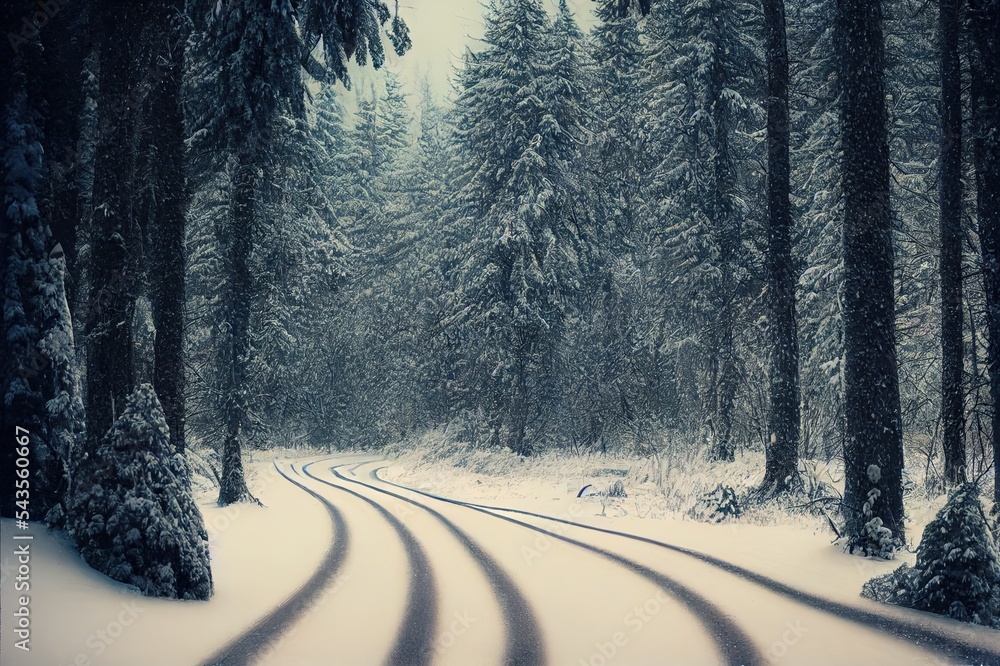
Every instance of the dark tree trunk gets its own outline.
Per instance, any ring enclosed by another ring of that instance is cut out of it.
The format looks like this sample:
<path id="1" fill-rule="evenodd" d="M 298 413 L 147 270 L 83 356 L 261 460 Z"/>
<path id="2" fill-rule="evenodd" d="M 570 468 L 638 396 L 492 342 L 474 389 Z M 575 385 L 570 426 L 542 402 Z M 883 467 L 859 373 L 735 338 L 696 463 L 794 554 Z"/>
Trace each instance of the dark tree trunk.
<path id="1" fill-rule="evenodd" d="M 94 3 L 94 26 L 100 45 L 100 75 L 98 144 L 95 154 L 93 236 L 87 351 L 87 448 L 92 452 L 123 408 L 135 381 L 132 328 L 137 290 L 138 263 L 141 238 L 133 209 L 136 154 L 134 144 L 138 117 L 141 52 L 140 43 L 145 21 L 145 7 L 141 4 L 99 1 Z"/>
<path id="2" fill-rule="evenodd" d="M 709 353 L 713 355 L 711 376 L 713 449 L 709 454 L 714 460 L 731 461 L 735 460 L 735 446 L 732 440 L 732 412 L 737 386 L 735 345 L 736 291 L 738 287 L 734 266 L 738 262 L 741 239 L 739 227 L 734 217 L 732 204 L 736 175 L 731 153 L 730 132 L 732 113 L 723 95 L 729 77 L 726 69 L 718 54 L 713 63 L 707 102 L 712 111 L 714 128 L 713 224 L 722 275 L 717 292 L 714 296 L 715 314 L 713 342 Z M 716 48 L 721 55 L 721 47 Z"/>
<path id="3" fill-rule="evenodd" d="M 789 69 L 786 35 L 784 0 L 764 0 L 765 49 L 768 73 L 767 128 L 768 177 L 767 182 L 768 214 L 767 280 L 769 317 L 768 326 L 771 361 L 770 374 L 770 390 L 769 441 L 766 448 L 765 474 L 762 489 L 766 494 L 788 490 L 790 480 L 797 475 L 800 418 L 799 403 L 798 346 L 795 307 L 796 278 L 792 255 L 792 223 L 790 207 L 790 181 L 788 85 Z"/>
<path id="4" fill-rule="evenodd" d="M 54 241 L 61 244 L 67 265 L 66 278 L 67 298 L 71 308 L 78 302 L 79 276 L 76 259 L 77 231 L 82 219 L 79 169 L 82 161 L 78 152 L 84 97 L 82 73 L 84 60 L 91 49 L 86 2 L 66 4 L 39 32 L 43 47 L 42 71 L 32 72 L 35 81 L 43 82 L 40 91 L 44 97 L 44 147 L 45 157 L 44 190 L 41 199 L 41 215 L 48 221 Z"/>
<path id="5" fill-rule="evenodd" d="M 727 308 L 722 323 L 722 338 L 717 391 L 717 418 L 715 422 L 716 448 L 714 459 L 722 461 L 731 462 L 735 460 L 736 445 L 732 435 L 733 425 L 733 411 L 738 385 L 737 368 L 734 349 L 734 325 L 731 317 L 734 316 L 732 308 Z"/>
<path id="6" fill-rule="evenodd" d="M 845 200 L 844 257 L 845 415 L 846 419 L 844 508 L 849 536 L 859 538 L 867 521 L 877 518 L 901 541 L 904 537 L 902 489 L 903 448 L 895 333 L 892 228 L 890 214 L 890 175 L 885 98 L 882 0 L 837 0 L 838 60 L 842 94 L 843 191 Z M 874 488 L 880 492 L 868 515 L 862 509 Z"/>
<path id="7" fill-rule="evenodd" d="M 151 124 L 154 162 L 153 171 L 156 191 L 150 240 L 151 260 L 150 291 L 153 319 L 156 330 L 154 353 L 154 388 L 162 405 L 173 445 L 182 453 L 185 448 L 185 378 L 184 355 L 185 253 L 185 224 L 189 198 L 186 174 L 185 128 L 181 99 L 181 90 L 187 34 L 183 0 L 160 2 L 157 20 L 159 29 L 152 55 Z"/>
<path id="8" fill-rule="evenodd" d="M 996 506 L 1000 507 L 1000 416 L 1000 68 L 997 64 L 1000 60 L 1000 4 L 994 0 L 969 0 L 969 25 L 975 47 L 972 88 L 977 196 L 977 212 L 982 253 L 982 265 L 986 306 L 986 321 L 988 348 L 987 359 L 992 407 L 991 437 L 994 453 L 994 497 Z"/>
<path id="9" fill-rule="evenodd" d="M 238 156 L 231 187 L 230 226 L 228 237 L 227 264 L 229 283 L 227 323 L 228 332 L 222 392 L 225 402 L 224 413 L 226 421 L 222 453 L 222 471 L 218 504 L 222 506 L 247 500 L 249 496 L 242 463 L 242 450 L 249 422 L 248 416 L 250 331 L 250 322 L 253 298 L 253 283 L 250 260 L 253 248 L 256 208 L 260 186 L 260 169 L 254 151 L 245 148 Z"/>
<path id="10" fill-rule="evenodd" d="M 962 261 L 961 104 L 961 74 L 959 54 L 960 12 L 961 0 L 940 0 L 939 12 L 940 68 L 942 90 L 940 148 L 941 163 L 940 186 L 940 269 L 942 297 L 942 399 L 941 408 L 944 438 L 943 443 L 945 480 L 950 486 L 965 482 L 966 455 L 964 430 Z"/>

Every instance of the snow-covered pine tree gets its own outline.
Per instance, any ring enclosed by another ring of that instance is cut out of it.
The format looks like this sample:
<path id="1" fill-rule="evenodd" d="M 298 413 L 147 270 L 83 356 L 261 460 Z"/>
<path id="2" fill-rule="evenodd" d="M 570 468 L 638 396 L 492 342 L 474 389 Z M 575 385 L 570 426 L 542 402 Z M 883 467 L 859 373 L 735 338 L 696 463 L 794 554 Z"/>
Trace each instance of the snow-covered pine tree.
<path id="1" fill-rule="evenodd" d="M 45 419 L 42 429 L 43 442 L 35 444 L 36 486 L 39 493 L 35 496 L 47 522 L 54 525 L 60 525 L 65 514 L 66 500 L 73 492 L 73 470 L 79 457 L 84 435 L 84 413 L 80 375 L 69 304 L 65 287 L 66 263 L 58 244 L 40 266 L 40 292 L 37 304 L 43 325 L 38 350 L 47 361 Z"/>
<path id="2" fill-rule="evenodd" d="M 9 93 L 3 108 L 3 199 L 4 233 L 0 234 L 3 262 L 2 269 L 3 285 L 3 340 L 2 419 L 5 432 L 13 433 L 18 426 L 37 432 L 44 402 L 39 383 L 42 364 L 36 348 L 40 333 L 27 305 L 35 276 L 35 252 L 41 239 L 37 228 L 40 223 L 37 200 L 42 162 L 40 119 L 29 97 L 24 60 L 31 55 L 37 55 L 37 42 L 22 46 L 18 54 L 0 69 L 1 83 Z M 2 478 L 7 488 L 15 488 L 14 447 L 6 446 L 0 454 L 3 464 Z M 0 507 L 4 516 L 14 516 L 14 492 L 8 492 L 3 495 Z M 4 7 L 4 17 L 14 18 L 15 7 Z"/>
<path id="3" fill-rule="evenodd" d="M 347 262 L 348 277 L 330 308 L 338 314 L 317 346 L 317 354 L 325 360 L 316 376 L 318 394 L 326 409 L 336 414 L 327 425 L 328 439 L 337 445 L 381 445 L 398 438 L 413 425 L 415 398 L 413 366 L 419 361 L 414 346 L 416 307 L 413 293 L 423 289 L 414 267 L 422 259 L 414 255 L 414 240 L 420 233 L 421 219 L 412 217 L 412 174 L 406 162 L 411 142 L 409 113 L 399 77 L 384 71 L 359 98 L 351 129 L 339 128 L 324 130 L 326 158 L 334 179 L 343 184 L 339 214 L 353 251 Z M 332 127 L 332 116 L 324 122 Z"/>
<path id="4" fill-rule="evenodd" d="M 580 285 L 579 230 L 574 203 L 577 184 L 572 168 L 579 151 L 576 134 L 581 119 L 574 117 L 573 82 L 560 78 L 560 68 L 568 63 L 553 58 L 557 53 L 547 15 L 536 0 L 502 0 L 491 5 L 486 17 L 485 49 L 468 55 L 459 79 L 461 89 L 456 104 L 457 138 L 465 165 L 460 194 L 465 224 L 473 225 L 470 258 L 465 268 L 467 302 L 462 308 L 478 338 L 472 381 L 483 400 L 491 444 L 505 446 L 519 454 L 530 454 L 529 433 L 544 430 L 539 418 L 550 412 L 560 344 L 571 293 Z"/>
<path id="5" fill-rule="evenodd" d="M 427 77 L 419 82 L 419 101 L 418 136 L 409 160 L 411 177 L 407 180 L 412 204 L 408 214 L 414 228 L 420 230 L 413 252 L 422 258 L 418 269 L 423 289 L 415 309 L 419 315 L 420 357 L 416 360 L 415 369 L 421 404 L 421 415 L 430 425 L 441 426 L 447 424 L 459 408 L 462 384 L 458 380 L 467 362 L 461 348 L 459 328 L 450 324 L 456 310 L 456 293 L 449 279 L 455 275 L 454 266 L 463 258 L 456 248 L 465 246 L 456 237 L 457 226 L 450 223 L 456 214 L 451 205 L 453 175 L 456 169 L 452 128 L 446 110 L 438 101 Z"/>
<path id="6" fill-rule="evenodd" d="M 604 235 L 602 242 L 611 256 L 603 263 L 607 278 L 602 286 L 606 312 L 594 319 L 608 321 L 619 368 L 612 373 L 617 377 L 622 370 L 630 387 L 626 392 L 636 414 L 647 414 L 650 422 L 669 427 L 677 427 L 676 384 L 674 380 L 675 350 L 665 343 L 666 323 L 663 316 L 663 301 L 653 287 L 654 239 L 658 233 L 657 224 L 645 214 L 644 178 L 655 168 L 655 157 L 649 149 L 649 137 L 644 130 L 644 88 L 643 67 L 645 52 L 640 33 L 638 11 L 621 12 L 617 0 L 609 0 L 600 4 L 596 12 L 599 22 L 593 32 L 593 55 L 596 65 L 594 129 L 595 145 L 589 156 L 596 193 L 596 208 L 604 220 L 597 227 Z"/>
<path id="7" fill-rule="evenodd" d="M 320 147 L 305 119 L 283 117 L 276 126 L 267 179 L 272 185 L 263 197 L 259 244 L 254 249 L 255 299 L 250 329 L 252 341 L 251 375 L 253 384 L 261 388 L 249 405 L 255 426 L 249 434 L 255 444 L 266 446 L 268 442 L 289 441 L 313 430 L 318 424 L 309 407 L 309 397 L 314 388 L 301 381 L 315 361 L 309 357 L 312 347 L 305 341 L 321 337 L 326 314 L 332 310 L 346 270 L 347 242 L 340 229 L 334 206 L 325 196 L 319 175 Z"/>
<path id="8" fill-rule="evenodd" d="M 751 213 L 746 179 L 754 172 L 739 168 L 759 118 L 753 72 L 758 68 L 757 48 L 752 35 L 758 34 L 759 10 L 745 2 L 710 1 L 658 3 L 645 23 L 643 80 L 644 98 L 644 129 L 657 165 L 649 173 L 645 193 L 647 212 L 661 230 L 658 239 L 660 284 L 675 349 L 683 345 L 696 348 L 699 405 L 691 407 L 703 417 L 702 430 L 710 457 L 730 461 L 736 453 L 732 433 L 740 363 L 739 337 L 746 324 L 747 296 L 750 290 L 749 257 L 743 230 Z"/>
<path id="9" fill-rule="evenodd" d="M 42 49 L 37 66 L 30 75 L 34 81 L 38 81 L 39 109 L 43 111 L 43 136 L 42 145 L 44 155 L 39 207 L 41 217 L 45 219 L 52 233 L 53 241 L 60 244 L 65 256 L 65 282 L 72 315 L 80 324 L 84 319 L 77 310 L 83 285 L 78 276 L 81 266 L 77 257 L 80 230 L 91 216 L 83 209 L 85 198 L 89 196 L 83 176 L 88 167 L 87 152 L 80 143 L 88 119 L 85 107 L 86 86 L 84 78 L 80 76 L 86 58 L 94 52 L 91 26 L 91 3 L 66 4 L 59 9 L 59 20 L 49 20 L 38 34 Z M 15 6 L 17 21 L 35 11 L 49 7 L 16 0 L 6 4 Z"/>
<path id="10" fill-rule="evenodd" d="M 955 619 L 990 626 L 996 620 L 993 616 L 996 591 L 1000 589 L 1000 557 L 979 497 L 979 489 L 975 484 L 966 483 L 954 490 L 945 506 L 926 527 L 917 551 L 917 560 L 911 580 L 911 599 L 914 608 L 949 616 Z"/>
<path id="11" fill-rule="evenodd" d="M 556 56 L 563 64 L 562 80 L 570 82 L 572 110 L 561 115 L 576 119 L 582 161 L 571 169 L 578 181 L 581 285 L 573 306 L 573 325 L 566 328 L 565 361 L 560 375 L 563 399 L 559 415 L 563 440 L 588 450 L 634 442 L 640 423 L 648 423 L 644 381 L 636 355 L 649 350 L 642 344 L 644 307 L 640 293 L 645 283 L 635 255 L 641 254 L 638 207 L 641 142 L 638 130 L 638 68 L 640 56 L 637 15 L 620 16 L 612 3 L 604 3 L 597 9 L 600 20 L 591 40 L 584 40 L 566 3 L 560 1 L 553 31 Z"/>
<path id="12" fill-rule="evenodd" d="M 274 126 L 282 112 L 298 117 L 305 110 L 299 60 L 301 45 L 292 4 L 289 0 L 240 2 L 234 0 L 216 4 L 209 25 L 208 48 L 211 101 L 206 100 L 204 110 L 196 119 L 198 148 L 215 156 L 213 168 L 229 171 L 229 212 L 225 218 L 224 275 L 225 305 L 227 309 L 221 322 L 222 338 L 217 360 L 224 385 L 219 387 L 225 425 L 221 454 L 222 466 L 219 503 L 224 506 L 250 497 L 244 478 L 242 452 L 251 424 L 249 401 L 253 391 L 251 380 L 251 321 L 255 299 L 252 256 L 255 245 L 260 242 L 260 213 L 265 183 L 261 180 L 273 142 Z"/>
<path id="13" fill-rule="evenodd" d="M 40 520 L 60 503 L 67 487 L 69 459 L 76 453 L 83 417 L 72 324 L 65 292 L 65 266 L 63 249 L 53 243 L 47 221 L 39 215 L 38 195 L 42 170 L 41 119 L 36 109 L 26 74 L 27 59 L 38 56 L 37 40 L 23 46 L 4 71 L 6 89 L 12 92 L 3 109 L 4 232 L 0 251 L 3 258 L 2 281 L 3 294 L 2 381 L 3 427 L 13 435 L 17 426 L 29 431 L 31 459 L 31 516 Z M 4 480 L 14 489 L 14 447 L 7 447 L 3 454 Z M 15 492 L 3 495 L 2 515 L 13 515 Z"/>
<path id="14" fill-rule="evenodd" d="M 400 160 L 409 140 L 409 115 L 405 95 L 397 76 L 390 72 L 385 72 L 381 78 L 385 87 L 384 95 L 372 87 L 367 95 L 359 95 L 354 125 L 347 138 L 349 160 L 352 164 L 350 191 L 352 195 L 344 211 L 351 225 L 349 234 L 361 249 L 378 254 L 386 252 L 397 243 L 400 230 L 391 227 L 400 216 L 399 198 L 392 195 L 389 190 L 398 188 Z"/>
<path id="15" fill-rule="evenodd" d="M 224 399 L 225 429 L 222 446 L 222 475 L 219 502 L 223 505 L 245 500 L 249 495 L 244 478 L 241 455 L 251 421 L 249 400 L 254 391 L 251 366 L 254 306 L 258 301 L 254 290 L 253 251 L 261 242 L 260 227 L 262 207 L 270 183 L 264 176 L 280 119 L 284 114 L 298 123 L 305 115 L 302 63 L 313 76 L 332 85 L 338 79 L 348 84 L 346 64 L 352 57 L 363 66 L 370 58 L 376 69 L 385 61 L 380 27 L 392 18 L 391 34 L 396 52 L 402 54 L 410 46 L 406 26 L 381 0 L 318 1 L 299 5 L 288 0 L 226 0 L 204 8 L 211 13 L 204 43 L 207 65 L 196 69 L 201 79 L 194 85 L 206 93 L 202 108 L 194 115 L 195 140 L 200 149 L 215 158 L 207 167 L 216 173 L 228 172 L 229 213 L 223 218 L 226 227 L 222 254 L 228 312 L 224 318 L 217 362 L 225 369 L 216 374 L 225 381 L 218 394 Z M 322 39 L 326 67 L 314 59 L 313 51 Z"/>
<path id="16" fill-rule="evenodd" d="M 950 417 L 942 411 L 942 379 L 950 373 L 954 380 L 955 354 L 945 361 L 943 352 L 942 303 L 954 299 L 953 288 L 943 282 L 938 268 L 941 244 L 940 207 L 941 195 L 949 196 L 951 188 L 940 189 L 942 175 L 947 180 L 940 150 L 940 102 L 941 96 L 940 43 L 932 39 L 938 12 L 921 11 L 920 0 L 910 0 L 886 5 L 885 35 L 886 47 L 886 87 L 891 166 L 891 194 L 894 235 L 895 308 L 900 399 L 904 432 L 942 433 L 954 443 L 954 395 Z M 964 395 L 961 367 L 963 350 L 958 350 L 959 392 Z M 947 455 L 948 468 L 956 462 L 954 450 Z M 933 473 L 927 484 L 941 482 Z M 954 305 L 946 307 L 954 317 Z M 955 331 L 953 322 L 949 336 Z"/>
<path id="17" fill-rule="evenodd" d="M 832 459 L 842 451 L 844 434 L 843 389 L 843 329 L 841 312 L 843 275 L 842 231 L 843 205 L 840 183 L 839 86 L 834 58 L 833 28 L 835 7 L 833 0 L 796 0 L 788 2 L 788 35 L 790 52 L 806 55 L 792 59 L 790 70 L 792 90 L 808 92 L 791 96 L 790 107 L 793 129 L 791 159 L 794 197 L 799 221 L 796 262 L 802 267 L 798 285 L 798 301 L 802 411 L 802 447 L 804 456 Z"/>
<path id="18" fill-rule="evenodd" d="M 201 515 L 192 497 L 190 472 L 185 458 L 172 447 L 164 414 L 152 387 L 144 383 L 131 394 L 121 415 L 109 431 L 83 472 L 76 478 L 67 527 L 89 565 L 116 580 L 134 586 L 144 595 L 183 599 L 209 599 L 213 590 L 207 535 Z"/>
<path id="19" fill-rule="evenodd" d="M 846 439 L 844 452 L 845 470 L 844 508 L 851 545 L 867 552 L 871 549 L 871 535 L 886 530 L 900 543 L 905 537 L 902 479 L 903 449 L 895 327 L 892 227 L 890 204 L 890 172 L 884 66 L 883 6 L 881 1 L 838 0 L 836 25 L 839 80 L 844 87 L 841 101 L 842 171 L 844 198 L 844 306 Z"/>
<path id="20" fill-rule="evenodd" d="M 638 17 L 633 14 L 618 16 L 617 0 L 604 0 L 597 10 L 598 23 L 593 31 L 593 58 L 595 62 L 594 107 L 594 148 L 589 154 L 598 192 L 596 197 L 607 228 L 605 234 L 619 244 L 629 246 L 639 232 L 640 181 L 643 165 L 643 142 L 640 132 L 640 70 L 643 53 L 639 37 Z"/>

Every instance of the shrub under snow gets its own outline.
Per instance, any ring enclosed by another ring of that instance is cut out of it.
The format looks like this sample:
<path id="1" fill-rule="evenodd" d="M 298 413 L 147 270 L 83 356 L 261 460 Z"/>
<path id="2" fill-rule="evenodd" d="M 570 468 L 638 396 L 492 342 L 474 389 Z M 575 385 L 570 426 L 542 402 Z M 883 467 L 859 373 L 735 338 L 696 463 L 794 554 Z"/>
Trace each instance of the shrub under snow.
<path id="1" fill-rule="evenodd" d="M 903 567 L 890 574 L 869 581 L 862 592 L 862 596 L 949 616 L 958 620 L 989 626 L 1000 626 L 1000 556 L 978 495 L 978 488 L 973 484 L 964 484 L 955 490 L 947 503 L 925 529 L 917 553 L 917 561 L 914 568 Z"/>
<path id="2" fill-rule="evenodd" d="M 206 529 L 192 496 L 190 472 L 186 460 L 172 446 L 161 406 L 151 385 L 143 384 L 129 398 L 123 414 L 112 426 L 95 455 L 81 462 L 76 483 L 77 491 L 71 500 L 69 530 L 89 565 L 118 581 L 135 586 L 145 595 L 181 599 L 208 599 L 213 591 Z"/>
<path id="3" fill-rule="evenodd" d="M 739 518 L 743 512 L 735 490 L 731 486 L 719 484 L 716 489 L 700 497 L 698 501 L 689 511 L 689 516 L 698 521 L 720 523 L 727 520 Z"/>

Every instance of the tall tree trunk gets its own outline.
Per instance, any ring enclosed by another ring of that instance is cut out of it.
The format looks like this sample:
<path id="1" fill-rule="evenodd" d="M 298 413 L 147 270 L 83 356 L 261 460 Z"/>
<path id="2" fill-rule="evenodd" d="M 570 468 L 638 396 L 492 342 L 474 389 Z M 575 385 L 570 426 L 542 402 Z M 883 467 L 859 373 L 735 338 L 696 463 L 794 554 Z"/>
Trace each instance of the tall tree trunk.
<path id="1" fill-rule="evenodd" d="M 843 87 L 842 102 L 843 187 L 845 200 L 844 257 L 845 414 L 846 418 L 844 511 L 847 519 L 847 533 L 854 538 L 862 536 L 865 524 L 877 517 L 901 541 L 904 537 L 902 486 L 903 448 L 895 332 L 892 228 L 890 214 L 890 175 L 885 98 L 882 0 L 837 0 L 837 27 L 839 79 Z M 862 510 L 875 488 L 878 492 L 869 512 Z"/>
<path id="2" fill-rule="evenodd" d="M 134 383 L 132 326 L 136 297 L 140 235 L 136 217 L 133 212 L 135 156 L 134 142 L 137 124 L 141 57 L 140 41 L 144 26 L 146 10 L 144 5 L 101 0 L 94 3 L 94 22 L 100 45 L 99 123 L 93 188 L 94 226 L 89 310 L 87 364 L 87 451 L 93 451 L 122 409 Z"/>
<path id="3" fill-rule="evenodd" d="M 732 205 L 736 179 L 736 173 L 731 153 L 730 138 L 732 115 L 728 100 L 723 97 L 729 74 L 717 54 L 712 65 L 712 72 L 707 102 L 712 113 L 715 132 L 714 139 L 713 221 L 722 275 L 715 298 L 714 347 L 711 353 L 715 354 L 712 391 L 713 403 L 712 425 L 713 429 L 713 449 L 711 458 L 729 462 L 735 459 L 735 446 L 732 441 L 732 411 L 736 390 L 735 320 L 737 313 L 735 293 L 738 288 L 735 265 L 738 261 L 741 236 Z M 715 45 L 718 53 L 722 52 L 721 45 Z"/>
<path id="4" fill-rule="evenodd" d="M 939 0 L 939 34 L 941 89 L 941 122 L 940 145 L 941 166 L 940 183 L 940 271 L 942 295 L 942 397 L 941 410 L 944 436 L 943 443 L 945 480 L 950 486 L 964 482 L 966 464 L 963 377 L 962 241 L 961 124 L 961 72 L 959 54 L 960 12 L 961 0 Z"/>
<path id="5" fill-rule="evenodd" d="M 225 432 L 222 450 L 222 471 L 218 503 L 223 506 L 249 499 L 242 462 L 242 448 L 249 422 L 248 414 L 250 334 L 250 322 L 253 297 L 253 283 L 250 260 L 254 242 L 256 207 L 260 189 L 260 168 L 253 150 L 244 148 L 238 156 L 231 188 L 230 215 L 230 227 L 228 236 L 227 263 L 229 282 L 227 323 L 228 330 L 222 391 L 225 398 Z"/>
<path id="6" fill-rule="evenodd" d="M 995 0 L 969 0 L 969 24 L 975 47 L 972 88 L 977 196 L 977 213 L 982 256 L 982 265 L 986 306 L 986 323 L 988 347 L 987 359 L 992 407 L 991 437 L 994 453 L 994 490 L 995 510 L 1000 511 L 1000 440 L 1000 69 L 997 65 L 1000 60 L 1000 4 Z"/>
<path id="7" fill-rule="evenodd" d="M 174 447 L 183 453 L 185 447 L 185 399 L 184 336 L 185 272 L 185 225 L 189 196 L 186 174 L 185 128 L 181 97 L 181 90 L 187 34 L 184 0 L 170 0 L 159 3 L 158 21 L 160 29 L 152 55 L 153 88 L 150 107 L 153 119 L 153 151 L 156 194 L 153 225 L 150 233 L 152 258 L 150 286 L 153 319 L 156 331 L 154 351 L 154 388 L 162 405 Z"/>
<path id="8" fill-rule="evenodd" d="M 737 366 L 734 349 L 735 339 L 734 324 L 729 313 L 723 323 L 723 339 L 721 347 L 721 356 L 719 368 L 717 393 L 718 401 L 718 417 L 715 423 L 717 448 L 715 459 L 730 462 L 735 460 L 736 445 L 732 435 L 733 427 L 733 410 L 738 387 Z M 726 308 L 727 312 L 732 313 L 733 308 Z"/>
<path id="9" fill-rule="evenodd" d="M 88 3 L 68 3 L 48 21 L 39 33 L 43 48 L 42 69 L 31 74 L 42 84 L 40 92 L 44 97 L 44 134 L 45 168 L 41 215 L 48 221 L 54 241 L 61 244 L 67 266 L 66 287 L 71 308 L 78 302 L 79 274 L 76 263 L 77 231 L 84 217 L 81 210 L 81 181 L 79 172 L 83 161 L 78 153 L 84 97 L 82 72 L 85 58 L 91 49 L 89 30 Z"/>
<path id="10" fill-rule="evenodd" d="M 784 0 L 764 0 L 763 10 L 768 81 L 767 116 L 767 173 L 768 221 L 767 278 L 769 318 L 770 389 L 769 441 L 766 447 L 765 477 L 761 489 L 766 493 L 786 491 L 797 472 L 800 419 L 800 401 L 795 296 L 796 279 L 792 255 L 792 223 L 790 207 L 790 165 L 789 148 L 790 126 L 788 100 L 789 65 L 786 36 Z"/>

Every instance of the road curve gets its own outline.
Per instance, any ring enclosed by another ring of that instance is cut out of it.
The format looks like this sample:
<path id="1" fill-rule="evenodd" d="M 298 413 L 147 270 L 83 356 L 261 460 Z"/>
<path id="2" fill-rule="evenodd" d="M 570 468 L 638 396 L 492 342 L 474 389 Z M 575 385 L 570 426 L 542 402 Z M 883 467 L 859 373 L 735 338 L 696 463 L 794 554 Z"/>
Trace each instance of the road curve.
<path id="1" fill-rule="evenodd" d="M 364 495 L 318 478 L 309 472 L 310 464 L 302 467 L 303 473 L 312 479 L 358 498 L 370 505 L 391 525 L 403 544 L 410 566 L 410 576 L 408 598 L 401 628 L 385 663 L 389 666 L 424 666 L 430 663 L 433 655 L 433 641 L 435 637 L 437 624 L 437 592 L 433 573 L 425 553 L 413 534 L 393 515 L 382 506 Z"/>
<path id="2" fill-rule="evenodd" d="M 543 643 L 534 613 L 524 597 L 505 571 L 463 531 L 434 509 L 402 496 L 343 476 L 334 466 L 329 469 L 339 479 L 402 500 L 427 512 L 439 521 L 466 549 L 484 573 L 500 605 L 505 624 L 506 644 L 503 663 L 512 666 L 539 666 L 546 663 Z M 334 487 L 341 487 L 307 472 L 310 477 Z"/>
<path id="3" fill-rule="evenodd" d="M 712 603 L 675 580 L 630 559 L 592 545 L 505 516 L 499 515 L 473 505 L 433 495 L 380 479 L 376 469 L 368 473 L 372 480 L 379 483 L 390 485 L 441 501 L 471 509 L 549 536 L 591 552 L 616 563 L 653 582 L 677 599 L 699 618 L 716 644 L 726 663 L 732 666 L 755 666 L 764 662 L 753 641 L 737 626 L 733 620 Z M 374 490 L 403 500 L 440 516 L 436 511 L 420 503 L 387 490 L 343 477 L 335 468 L 331 468 L 334 474 L 346 481 L 354 482 Z"/>
<path id="4" fill-rule="evenodd" d="M 639 535 L 584 524 L 565 519 L 512 508 L 477 504 L 439 496 L 382 479 L 378 475 L 379 468 L 371 473 L 373 477 L 383 483 L 441 501 L 483 512 L 502 520 L 512 520 L 493 511 L 518 514 L 624 538 L 648 544 L 690 557 L 737 576 L 799 603 L 848 621 L 900 638 L 911 641 L 927 650 L 964 663 L 991 665 L 1000 665 L 1000 649 L 956 634 L 929 622 L 923 622 L 918 618 L 908 619 L 885 615 L 816 596 L 739 566 L 703 553 Z"/>
<path id="5" fill-rule="evenodd" d="M 340 511 L 328 500 L 289 476 L 275 463 L 275 468 L 281 476 L 317 499 L 327 510 L 333 525 L 333 541 L 316 571 L 292 596 L 259 620 L 245 632 L 228 643 L 203 662 L 203 666 L 249 666 L 268 645 L 286 631 L 305 613 L 342 566 L 349 548 L 350 534 Z"/>

